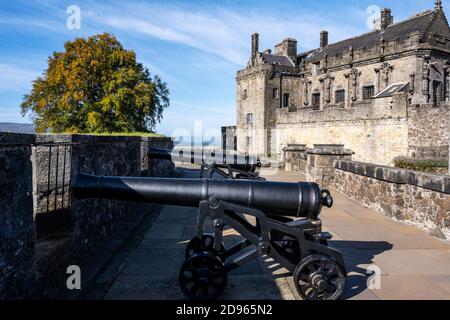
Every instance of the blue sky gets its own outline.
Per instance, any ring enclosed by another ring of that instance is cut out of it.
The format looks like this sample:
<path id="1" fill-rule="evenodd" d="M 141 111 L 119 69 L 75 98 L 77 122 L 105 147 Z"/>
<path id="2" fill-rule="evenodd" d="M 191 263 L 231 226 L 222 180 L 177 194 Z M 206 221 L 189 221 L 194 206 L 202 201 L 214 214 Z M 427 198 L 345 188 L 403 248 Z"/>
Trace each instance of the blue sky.
<path id="1" fill-rule="evenodd" d="M 236 123 L 235 106 L 235 73 L 246 65 L 250 50 L 250 35 L 254 32 L 260 32 L 260 50 L 271 48 L 285 37 L 295 37 L 299 44 L 299 51 L 317 48 L 319 41 L 319 32 L 324 29 L 330 31 L 330 42 L 336 41 L 369 31 L 367 24 L 373 14 L 369 6 L 386 7 L 392 8 L 395 21 L 399 21 L 419 12 L 434 7 L 434 0 L 370 1 L 342 0 L 316 1 L 252 0 L 240 1 L 234 0 L 212 1 L 199 0 L 183 1 L 102 1 L 80 0 L 61 1 L 45 0 L 24 1 L 20 0 L 9 1 L 1 0 L 0 5 L 0 122 L 30 122 L 29 118 L 20 116 L 19 107 L 23 95 L 30 90 L 32 81 L 45 69 L 47 58 L 54 51 L 62 50 L 65 41 L 102 32 L 110 32 L 117 36 L 126 48 L 135 50 L 139 61 L 149 68 L 152 73 L 160 75 L 168 84 L 171 91 L 171 107 L 165 111 L 164 119 L 157 128 L 159 132 L 170 135 L 179 127 L 192 131 L 196 121 L 202 121 L 203 130 L 219 128 L 223 125 L 232 125 Z M 71 30 L 66 27 L 68 15 L 66 11 L 70 5 L 77 5 L 81 11 L 81 30 Z M 445 9 L 450 8 L 450 0 L 443 0 Z"/>

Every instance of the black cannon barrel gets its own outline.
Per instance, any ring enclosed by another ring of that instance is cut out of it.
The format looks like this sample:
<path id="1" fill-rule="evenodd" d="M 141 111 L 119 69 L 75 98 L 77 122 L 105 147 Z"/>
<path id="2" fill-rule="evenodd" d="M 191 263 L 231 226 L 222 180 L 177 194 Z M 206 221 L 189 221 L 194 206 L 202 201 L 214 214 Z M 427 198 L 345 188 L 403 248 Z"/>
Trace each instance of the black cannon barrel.
<path id="1" fill-rule="evenodd" d="M 239 180 L 191 179 L 150 178 L 134 177 L 109 177 L 80 174 L 73 184 L 73 193 L 77 199 L 97 198 L 155 203 L 194 207 L 198 207 L 200 201 L 215 198 L 235 204 L 259 209 L 268 215 L 278 215 L 311 218 L 317 218 L 321 211 L 323 205 L 331 207 L 332 199 L 329 193 L 325 194 L 316 183 L 288 183 L 261 181 Z"/>
<path id="2" fill-rule="evenodd" d="M 234 169 L 250 172 L 255 172 L 257 168 L 261 166 L 260 162 L 257 157 L 249 155 L 232 154 L 225 152 L 218 154 L 200 151 L 198 150 L 184 150 L 172 151 L 151 147 L 148 151 L 149 157 L 155 159 L 177 161 L 187 161 L 200 164 L 203 163 L 214 164 L 220 168 L 227 168 L 228 165 Z"/>

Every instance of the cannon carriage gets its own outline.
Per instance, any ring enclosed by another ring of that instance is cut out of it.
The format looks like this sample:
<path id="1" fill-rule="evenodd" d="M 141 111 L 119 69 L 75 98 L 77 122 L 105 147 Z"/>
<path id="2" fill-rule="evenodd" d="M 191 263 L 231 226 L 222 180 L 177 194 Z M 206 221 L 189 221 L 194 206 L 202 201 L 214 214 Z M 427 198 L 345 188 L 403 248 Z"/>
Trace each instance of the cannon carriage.
<path id="1" fill-rule="evenodd" d="M 316 183 L 286 183 L 257 180 L 180 179 L 125 177 L 104 177 L 80 174 L 73 185 L 74 195 L 79 199 L 98 198 L 179 205 L 199 208 L 195 235 L 186 248 L 186 259 L 180 269 L 179 278 L 181 289 L 188 298 L 195 300 L 209 300 L 219 298 L 226 288 L 227 282 L 227 273 L 261 256 L 269 256 L 292 274 L 298 293 L 305 300 L 337 300 L 341 295 L 344 288 L 346 273 L 342 253 L 328 246 L 327 242 L 332 236 L 323 232 L 319 216 L 323 207 L 332 207 L 333 200 L 328 190 L 321 190 Z M 227 249 L 223 243 L 225 228 L 232 228 L 243 237 L 242 241 Z M 211 224 L 213 234 L 208 234 L 204 232 L 207 223 Z"/>

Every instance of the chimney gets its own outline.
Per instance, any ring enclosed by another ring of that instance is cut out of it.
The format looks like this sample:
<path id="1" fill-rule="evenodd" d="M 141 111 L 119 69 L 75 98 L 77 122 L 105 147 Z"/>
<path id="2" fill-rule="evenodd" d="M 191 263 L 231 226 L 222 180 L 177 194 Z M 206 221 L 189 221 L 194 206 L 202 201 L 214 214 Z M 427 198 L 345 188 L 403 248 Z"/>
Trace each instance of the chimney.
<path id="1" fill-rule="evenodd" d="M 325 48 L 328 44 L 328 38 L 329 34 L 328 31 L 322 31 L 320 34 L 320 48 Z"/>
<path id="2" fill-rule="evenodd" d="M 259 51 L 259 35 L 258 33 L 254 33 L 253 35 L 252 33 L 252 58 L 255 58 L 257 55 Z"/>
<path id="3" fill-rule="evenodd" d="M 391 14 L 391 9 L 385 8 L 381 11 L 380 26 L 382 31 L 386 30 L 388 26 L 392 25 L 394 21 L 394 19 L 392 15 Z"/>
<path id="4" fill-rule="evenodd" d="M 435 9 L 437 10 L 441 10 L 443 9 L 442 4 L 442 0 L 436 0 L 435 3 Z"/>
<path id="5" fill-rule="evenodd" d="M 297 58 L 297 40 L 293 38 L 286 38 L 279 44 L 275 46 L 275 54 L 277 55 L 281 55 L 289 57 L 294 64 L 296 64 Z"/>

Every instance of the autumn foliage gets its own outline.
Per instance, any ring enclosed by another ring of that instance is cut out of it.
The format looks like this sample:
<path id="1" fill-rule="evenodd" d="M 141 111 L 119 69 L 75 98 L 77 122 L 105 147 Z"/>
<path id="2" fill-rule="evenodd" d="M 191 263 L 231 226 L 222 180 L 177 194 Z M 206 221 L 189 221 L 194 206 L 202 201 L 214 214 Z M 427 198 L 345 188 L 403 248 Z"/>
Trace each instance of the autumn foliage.
<path id="1" fill-rule="evenodd" d="M 162 120 L 163 110 L 169 106 L 169 91 L 165 83 L 157 76 L 151 76 L 149 70 L 136 61 L 136 55 L 133 51 L 125 50 L 118 40 L 113 36 L 105 33 L 87 38 L 81 38 L 65 43 L 65 52 L 56 52 L 48 59 L 48 66 L 43 75 L 35 80 L 31 92 L 25 96 L 21 107 L 23 116 L 30 112 L 38 132 L 79 133 L 134 132 L 151 132 L 156 124 Z"/>

